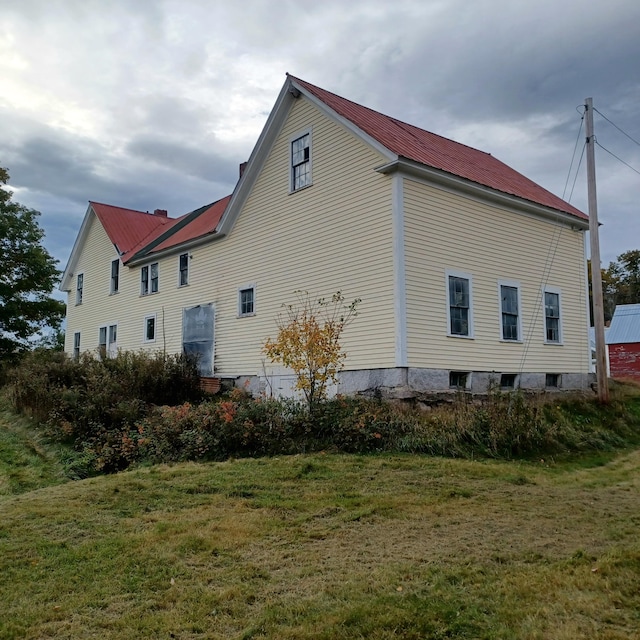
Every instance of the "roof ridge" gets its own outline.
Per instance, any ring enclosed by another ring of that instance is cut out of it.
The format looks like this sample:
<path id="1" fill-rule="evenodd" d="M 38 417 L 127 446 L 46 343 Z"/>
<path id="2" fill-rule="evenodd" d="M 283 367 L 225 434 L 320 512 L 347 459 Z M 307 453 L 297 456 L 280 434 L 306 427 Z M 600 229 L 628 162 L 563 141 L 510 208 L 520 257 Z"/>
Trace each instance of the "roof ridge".
<path id="1" fill-rule="evenodd" d="M 150 216 L 159 218 L 161 216 L 157 216 L 149 211 L 144 211 L 132 209 L 126 207 L 122 207 L 117 205 L 113 205 L 106 203 L 94 201 L 89 201 L 89 205 L 98 205 L 111 208 L 120 210 L 132 213 L 137 213 Z"/>
<path id="2" fill-rule="evenodd" d="M 298 78 L 287 73 L 286 75 L 292 80 L 303 84 L 329 94 L 337 98 L 385 118 L 392 121 L 403 129 L 412 136 L 417 139 L 414 133 L 407 129 L 416 129 L 422 132 L 425 132 L 433 136 L 475 151 L 491 157 L 495 157 L 489 153 L 453 139 L 434 132 L 424 128 L 399 119 L 372 108 L 349 99 L 299 78 Z"/>

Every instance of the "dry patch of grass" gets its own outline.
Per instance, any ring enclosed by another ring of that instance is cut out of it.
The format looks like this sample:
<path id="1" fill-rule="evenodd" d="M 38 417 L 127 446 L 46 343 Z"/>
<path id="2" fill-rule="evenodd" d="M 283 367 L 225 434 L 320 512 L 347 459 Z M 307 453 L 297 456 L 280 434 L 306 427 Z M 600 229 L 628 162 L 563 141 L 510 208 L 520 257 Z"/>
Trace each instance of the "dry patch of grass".
<path id="1" fill-rule="evenodd" d="M 640 626 L 640 450 L 591 468 L 531 463 L 476 462 L 411 456 L 357 456 L 319 455 L 154 467 L 52 487 L 20 495 L 0 497 L 0 638 L 359 638 L 485 638 L 618 639 L 635 637 Z"/>

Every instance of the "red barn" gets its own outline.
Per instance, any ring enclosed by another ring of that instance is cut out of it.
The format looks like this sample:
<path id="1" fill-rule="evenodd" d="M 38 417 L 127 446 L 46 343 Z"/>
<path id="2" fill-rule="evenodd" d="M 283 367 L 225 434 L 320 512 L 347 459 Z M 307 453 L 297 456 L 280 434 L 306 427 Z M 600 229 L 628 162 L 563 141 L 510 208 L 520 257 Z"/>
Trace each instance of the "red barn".
<path id="1" fill-rule="evenodd" d="M 629 304 L 627 305 L 618 305 L 615 310 L 606 339 L 608 346 L 610 365 L 610 375 L 614 378 L 628 378 L 640 381 L 640 304 Z"/>

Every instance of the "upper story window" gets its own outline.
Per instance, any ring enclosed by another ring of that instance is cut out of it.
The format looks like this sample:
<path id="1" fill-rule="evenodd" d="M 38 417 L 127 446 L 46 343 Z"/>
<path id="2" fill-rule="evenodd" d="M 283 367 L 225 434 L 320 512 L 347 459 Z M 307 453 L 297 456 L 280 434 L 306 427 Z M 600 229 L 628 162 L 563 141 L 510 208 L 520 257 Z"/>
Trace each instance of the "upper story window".
<path id="1" fill-rule="evenodd" d="M 545 342 L 558 344 L 562 341 L 561 318 L 561 308 L 560 291 L 555 289 L 545 288 L 544 294 L 545 320 Z"/>
<path id="2" fill-rule="evenodd" d="M 83 274 L 81 273 L 77 275 L 76 294 L 76 304 L 78 305 L 83 302 Z"/>
<path id="3" fill-rule="evenodd" d="M 520 318 L 520 301 L 519 286 L 515 283 L 499 284 L 501 316 L 501 339 L 507 341 L 521 341 Z"/>
<path id="4" fill-rule="evenodd" d="M 296 191 L 312 184 L 311 175 L 311 132 L 307 131 L 291 140 L 291 191 Z"/>
<path id="5" fill-rule="evenodd" d="M 189 276 L 189 253 L 185 253 L 179 255 L 179 286 L 184 286 L 188 284 Z"/>
<path id="6" fill-rule="evenodd" d="M 158 263 L 152 263 L 151 265 L 143 266 L 141 269 L 141 295 L 147 295 L 150 293 L 156 293 L 159 289 L 159 274 Z"/>
<path id="7" fill-rule="evenodd" d="M 120 259 L 112 260 L 111 267 L 110 294 L 113 294 L 119 292 L 119 269 Z"/>
<path id="8" fill-rule="evenodd" d="M 252 285 L 239 289 L 238 310 L 238 316 L 247 316 L 254 315 L 255 309 L 255 287 Z"/>
<path id="9" fill-rule="evenodd" d="M 471 276 L 467 274 L 451 273 L 447 273 L 448 297 L 448 304 L 447 308 L 448 316 L 448 334 L 452 336 L 461 337 L 473 337 L 472 316 L 472 289 Z"/>

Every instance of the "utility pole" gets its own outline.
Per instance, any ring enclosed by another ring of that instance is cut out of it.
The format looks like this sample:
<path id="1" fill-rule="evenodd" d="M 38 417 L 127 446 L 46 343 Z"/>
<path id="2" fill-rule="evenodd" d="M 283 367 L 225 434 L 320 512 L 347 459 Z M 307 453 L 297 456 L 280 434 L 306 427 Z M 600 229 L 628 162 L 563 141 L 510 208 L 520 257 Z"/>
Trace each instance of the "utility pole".
<path id="1" fill-rule="evenodd" d="M 609 393 L 606 362 L 606 348 L 604 334 L 604 314 L 599 242 L 599 227 L 597 209 L 597 195 L 596 188 L 593 113 L 592 98 L 586 98 L 585 103 L 588 201 L 592 288 L 593 309 L 596 349 L 596 368 L 598 400 L 605 404 L 609 402 Z"/>

